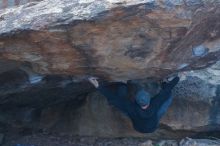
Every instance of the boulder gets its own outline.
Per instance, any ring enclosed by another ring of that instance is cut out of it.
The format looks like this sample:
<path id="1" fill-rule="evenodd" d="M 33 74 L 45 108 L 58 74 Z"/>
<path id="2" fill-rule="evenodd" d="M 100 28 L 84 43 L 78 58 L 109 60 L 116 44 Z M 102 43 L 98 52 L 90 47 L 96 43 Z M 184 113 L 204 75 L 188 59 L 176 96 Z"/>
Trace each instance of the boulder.
<path id="1" fill-rule="evenodd" d="M 83 0 L 53 0 L 46 0 L 42 1 L 34 1 L 18 6 L 0 10 L 0 53 L 1 51 L 0 59 L 6 60 L 11 60 L 23 63 L 29 63 L 35 72 L 43 74 L 60 74 L 73 75 L 79 78 L 92 75 L 110 80 L 121 81 L 131 79 L 150 77 L 162 78 L 171 73 L 186 70 L 194 70 L 207 67 L 219 60 L 220 53 L 219 49 L 220 25 L 219 21 L 220 13 L 220 6 L 218 0 L 209 1 L 203 0 L 189 0 L 185 1 L 181 0 L 131 0 L 127 1 L 113 0 L 105 0 L 99 1 L 91 0 L 87 1 Z"/>
<path id="2" fill-rule="evenodd" d="M 113 0 L 36 0 L 9 7 L 4 6 L 0 11 L 0 80 L 1 84 L 0 101 L 0 122 L 19 130 L 27 128 L 36 131 L 60 133 L 73 135 L 100 136 L 120 137 L 125 136 L 146 136 L 152 138 L 179 138 L 204 132 L 219 132 L 220 118 L 220 113 L 219 109 L 220 101 L 219 61 L 220 57 L 220 0 Z M 176 87 L 173 92 L 174 100 L 172 105 L 168 112 L 162 119 L 160 128 L 154 134 L 143 135 L 133 130 L 130 120 L 116 109 L 109 106 L 105 98 L 96 92 L 86 80 L 90 76 L 95 76 L 108 81 L 123 81 L 135 79 L 144 80 L 153 79 L 157 81 L 173 73 L 176 73 L 186 71 L 186 75 Z"/>

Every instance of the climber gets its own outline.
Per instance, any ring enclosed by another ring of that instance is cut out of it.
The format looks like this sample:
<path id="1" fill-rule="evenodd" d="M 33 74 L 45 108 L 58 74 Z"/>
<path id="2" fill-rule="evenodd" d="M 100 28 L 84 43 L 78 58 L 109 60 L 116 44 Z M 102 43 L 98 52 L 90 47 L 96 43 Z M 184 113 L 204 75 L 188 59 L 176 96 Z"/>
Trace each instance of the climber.
<path id="1" fill-rule="evenodd" d="M 89 79 L 90 83 L 92 83 L 98 91 L 106 97 L 109 103 L 110 104 L 117 108 L 131 119 L 134 129 L 142 133 L 151 133 L 155 131 L 159 125 L 159 122 L 161 118 L 165 113 L 170 105 L 172 101 L 171 91 L 178 82 L 180 77 L 176 76 L 170 81 L 166 82 L 162 82 L 160 91 L 156 96 L 151 99 L 150 94 L 146 91 L 144 89 L 140 84 L 132 81 L 127 81 L 127 83 L 118 82 L 106 83 L 102 83 L 101 86 L 95 77 L 90 77 Z"/>

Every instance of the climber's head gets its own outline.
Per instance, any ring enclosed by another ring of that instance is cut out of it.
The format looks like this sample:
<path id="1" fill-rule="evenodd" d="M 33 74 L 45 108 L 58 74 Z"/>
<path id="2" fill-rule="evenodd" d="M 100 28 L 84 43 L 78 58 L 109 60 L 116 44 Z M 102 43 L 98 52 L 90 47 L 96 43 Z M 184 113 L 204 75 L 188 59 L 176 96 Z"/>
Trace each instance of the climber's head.
<path id="1" fill-rule="evenodd" d="M 137 104 L 143 109 L 147 109 L 148 105 L 149 107 L 150 101 L 150 94 L 143 89 L 142 89 L 138 91 L 135 98 Z"/>

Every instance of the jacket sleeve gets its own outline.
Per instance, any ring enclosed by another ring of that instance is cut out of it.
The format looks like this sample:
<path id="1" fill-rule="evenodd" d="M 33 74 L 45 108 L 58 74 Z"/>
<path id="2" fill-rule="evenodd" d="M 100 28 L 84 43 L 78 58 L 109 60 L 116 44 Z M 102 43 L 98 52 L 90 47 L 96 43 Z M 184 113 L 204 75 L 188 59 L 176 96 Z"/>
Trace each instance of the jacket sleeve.
<path id="1" fill-rule="evenodd" d="M 179 77 L 175 77 L 173 80 L 167 83 L 162 83 L 162 88 L 165 90 L 170 90 L 171 91 L 176 85 L 179 81 L 181 79 Z"/>
<path id="2" fill-rule="evenodd" d="M 166 83 L 166 84 L 156 96 L 152 98 L 150 104 L 148 112 L 151 113 L 157 113 L 160 109 L 164 103 L 170 100 L 172 100 L 171 93 L 171 92 L 174 87 L 178 82 L 179 81 L 179 77 L 175 77 L 173 80 L 168 83 Z"/>
<path id="3" fill-rule="evenodd" d="M 179 81 L 179 77 L 175 77 L 173 80 L 167 83 L 165 83 L 165 84 L 159 93 L 156 97 L 152 99 L 152 104 L 158 108 L 160 108 L 164 102 L 165 102 L 171 98 L 171 92 L 172 90 Z"/>
<path id="4" fill-rule="evenodd" d="M 112 99 L 120 97 L 125 97 L 127 93 L 126 86 L 126 84 L 119 82 L 112 82 L 114 83 L 110 83 L 104 84 L 102 85 L 97 88 L 99 92 L 109 99 Z"/>

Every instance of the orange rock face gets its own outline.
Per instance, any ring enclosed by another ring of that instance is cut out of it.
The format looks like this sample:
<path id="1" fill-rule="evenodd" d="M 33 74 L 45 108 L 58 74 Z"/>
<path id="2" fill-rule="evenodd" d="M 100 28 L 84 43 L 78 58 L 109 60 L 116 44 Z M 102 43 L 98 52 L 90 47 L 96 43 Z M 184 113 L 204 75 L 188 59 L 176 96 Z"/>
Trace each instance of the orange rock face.
<path id="1" fill-rule="evenodd" d="M 182 3 L 178 4 L 174 2 L 168 5 L 165 1 L 158 0 L 151 2 L 130 4 L 129 2 L 110 6 L 109 1 L 102 2 L 106 9 L 99 10 L 92 7 L 88 14 L 79 20 L 72 15 L 68 16 L 68 20 L 60 20 L 62 13 L 64 18 L 71 12 L 77 15 L 85 12 L 78 8 L 86 3 L 79 2 L 75 9 L 65 6 L 61 7 L 62 12 L 57 8 L 55 13 L 41 14 L 44 4 L 43 2 L 35 5 L 29 5 L 22 7 L 17 17 L 12 17 L 9 13 L 7 9 L 3 9 L 0 13 L 2 20 L 0 23 L 3 27 L 0 31 L 0 59 L 14 60 L 23 63 L 29 63 L 36 72 L 44 74 L 60 74 L 73 75 L 77 77 L 96 76 L 113 80 L 123 80 L 150 77 L 162 78 L 168 74 L 184 70 L 193 70 L 203 68 L 215 63 L 219 59 L 220 53 L 220 48 L 216 47 L 220 44 L 220 18 L 220 6 L 216 3 Z M 194 56 L 192 51 L 195 47 L 203 45 L 209 52 L 200 56 Z M 96 1 L 92 1 L 86 4 L 91 7 Z M 30 11 L 30 15 L 23 16 L 27 11 Z M 16 12 L 16 8 L 12 8 L 11 13 Z M 61 1 L 54 1 L 58 3 L 63 4 Z M 87 6 L 82 10 L 87 10 Z M 93 10 L 98 12 L 93 14 Z M 40 11 L 38 16 L 36 11 Z M 68 4 L 74 4 L 72 1 Z M 28 9 L 34 9 L 34 12 Z M 39 4 L 42 5 L 40 10 Z M 13 23 L 10 26 L 9 22 Z"/>

